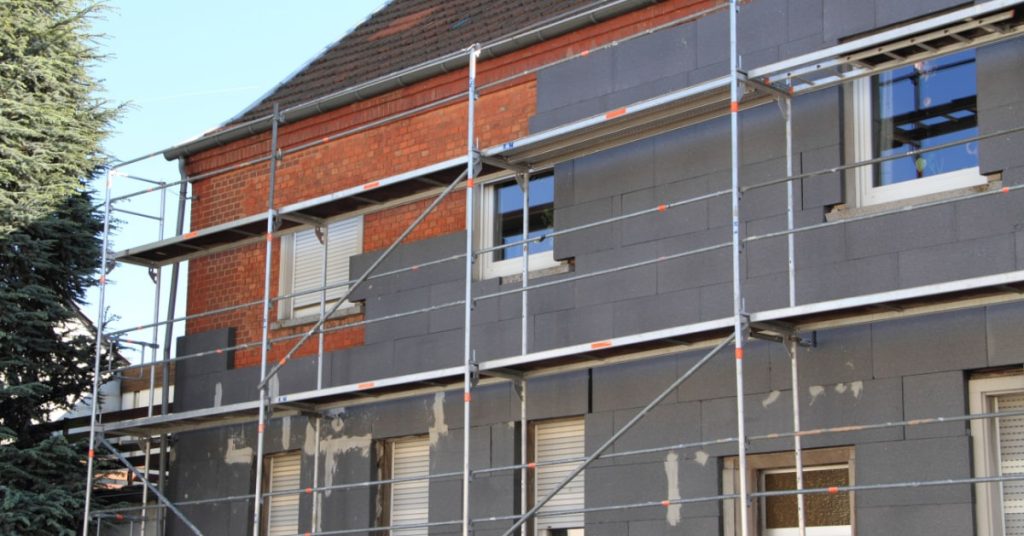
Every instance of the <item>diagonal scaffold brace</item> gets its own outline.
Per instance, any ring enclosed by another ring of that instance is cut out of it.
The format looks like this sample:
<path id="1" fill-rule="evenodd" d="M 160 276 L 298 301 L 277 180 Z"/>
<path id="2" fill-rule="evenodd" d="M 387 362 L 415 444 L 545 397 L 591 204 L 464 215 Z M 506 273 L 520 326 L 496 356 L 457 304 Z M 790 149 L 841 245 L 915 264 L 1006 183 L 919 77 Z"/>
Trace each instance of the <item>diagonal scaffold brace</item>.
<path id="1" fill-rule="evenodd" d="M 504 532 L 502 536 L 512 536 L 516 530 L 537 514 L 541 508 L 545 505 L 589 465 L 596 460 L 622 436 L 641 420 L 656 406 L 678 388 L 684 382 L 692 376 L 724 348 L 734 340 L 735 334 L 730 334 L 683 374 L 676 379 L 620 429 L 585 459 L 550 492 L 517 520 L 511 527 Z"/>
<path id="2" fill-rule="evenodd" d="M 144 475 L 133 465 L 112 445 L 104 438 L 100 437 L 98 442 L 116 457 L 121 464 L 134 474 L 146 487 L 153 494 L 170 510 L 197 536 L 203 536 L 203 534 L 176 506 L 163 495 L 157 487 L 148 480 L 147 475 Z"/>

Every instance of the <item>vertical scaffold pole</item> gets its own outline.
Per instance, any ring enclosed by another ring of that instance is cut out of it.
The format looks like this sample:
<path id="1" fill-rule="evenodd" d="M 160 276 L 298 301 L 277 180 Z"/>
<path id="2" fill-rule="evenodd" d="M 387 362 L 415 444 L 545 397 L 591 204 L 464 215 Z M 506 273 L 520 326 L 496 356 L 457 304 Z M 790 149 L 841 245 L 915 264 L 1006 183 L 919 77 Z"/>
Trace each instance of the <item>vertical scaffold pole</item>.
<path id="1" fill-rule="evenodd" d="M 740 94 L 738 69 L 739 63 L 737 44 L 737 20 L 738 4 L 737 0 L 729 0 L 730 87 L 731 96 L 730 111 L 731 157 L 732 245 L 735 365 L 739 475 L 739 492 L 741 532 L 742 536 L 749 536 L 748 513 L 748 500 L 749 496 L 746 453 L 743 366 L 744 336 L 744 308 L 741 277 L 742 245 L 740 229 L 739 132 L 739 102 Z"/>
<path id="2" fill-rule="evenodd" d="M 462 536 L 470 535 L 470 433 L 471 423 L 472 371 L 473 361 L 471 339 L 472 315 L 472 286 L 474 237 L 473 236 L 473 195 L 476 161 L 476 151 L 474 137 L 476 86 L 476 62 L 479 52 L 479 45 L 473 45 L 469 50 L 469 73 L 467 99 L 467 154 L 466 221 L 465 297 L 464 318 L 464 383 L 463 440 L 462 513 Z"/>
<path id="3" fill-rule="evenodd" d="M 110 222 L 112 176 L 109 169 L 105 177 L 105 192 L 101 260 L 99 283 L 98 311 L 96 319 L 96 341 L 94 361 L 94 372 L 92 395 L 89 440 L 87 456 L 87 473 L 83 522 L 83 535 L 88 535 L 90 526 L 90 515 L 96 441 L 96 429 L 98 413 L 100 402 L 100 375 L 103 350 L 103 341 L 105 298 L 106 291 Z"/>
<path id="4" fill-rule="evenodd" d="M 329 225 L 325 223 L 322 227 L 322 265 L 321 284 L 320 319 L 322 324 L 326 322 L 326 304 L 329 245 Z M 315 429 L 316 437 L 314 443 L 313 489 L 317 489 L 319 485 L 320 434 L 322 418 L 319 414 L 315 417 Z M 323 377 L 325 346 L 325 333 L 322 326 L 318 335 L 317 380 L 317 389 L 323 389 Z M 314 532 L 320 532 L 320 509 L 322 493 L 318 492 L 312 496 L 311 515 L 311 525 Z"/>
<path id="5" fill-rule="evenodd" d="M 786 184 L 787 188 L 787 229 L 790 231 L 787 236 L 789 304 L 792 307 L 796 305 L 795 251 L 795 233 L 791 232 L 795 229 L 794 180 L 788 180 Z M 792 98 L 788 97 L 782 101 L 786 135 L 786 171 L 787 177 L 792 177 L 794 173 L 793 164 L 792 100 Z"/>
<path id="6" fill-rule="evenodd" d="M 795 257 L 795 233 L 791 232 L 795 229 L 794 206 L 794 182 L 790 179 L 787 183 L 787 228 L 790 232 L 787 237 L 789 301 L 791 307 L 796 305 Z M 791 334 L 784 340 L 791 362 L 792 411 L 794 432 L 799 432 L 801 428 L 800 417 L 800 406 L 797 354 L 798 342 L 796 336 Z M 786 140 L 786 172 L 788 178 L 794 175 L 793 160 L 792 97 L 786 97 L 781 103 L 785 122 Z M 802 443 L 800 435 L 794 435 L 794 450 L 796 477 L 796 489 L 801 492 L 804 488 L 803 473 Z M 806 536 L 805 496 L 797 493 L 798 532 L 799 536 Z"/>
<path id="7" fill-rule="evenodd" d="M 272 252 L 275 210 L 274 199 L 278 149 L 279 105 L 274 102 L 273 111 L 271 137 L 270 167 L 268 183 L 268 202 L 265 256 L 265 269 L 262 326 L 261 359 L 261 386 L 259 394 L 259 414 L 257 430 L 257 445 L 254 499 L 253 536 L 260 536 L 263 495 L 263 463 L 265 436 L 268 414 L 268 394 L 269 386 L 263 381 L 266 377 L 269 348 L 269 329 L 270 325 Z"/>
<path id="8" fill-rule="evenodd" d="M 326 323 L 326 306 L 328 259 L 329 235 L 329 225 L 325 224 L 321 226 L 322 252 L 322 269 L 320 285 L 321 286 L 319 315 L 321 324 Z M 319 331 L 318 336 L 317 371 L 317 390 L 322 389 L 323 385 L 323 368 L 324 352 L 325 332 L 322 325 Z"/>
<path id="9" fill-rule="evenodd" d="M 155 392 L 155 377 L 156 365 L 159 355 L 159 332 L 162 267 L 156 267 L 154 275 L 154 282 L 155 286 L 153 316 L 153 325 L 151 335 L 151 365 L 149 369 L 149 392 L 147 408 L 147 417 L 152 417 L 154 412 Z M 166 194 L 166 188 L 160 188 L 160 204 L 158 226 L 158 241 L 164 239 L 164 234 Z M 148 480 L 150 473 L 152 438 L 150 434 L 144 441 L 144 475 Z M 142 518 L 140 522 L 141 533 L 145 534 L 147 522 L 148 511 L 145 507 L 148 501 L 149 490 L 148 486 L 143 486 L 142 499 Z"/>
<path id="10" fill-rule="evenodd" d="M 797 353 L 798 349 L 798 340 L 795 335 L 791 334 L 784 340 L 791 363 L 791 379 L 793 414 L 793 422 L 794 432 L 801 431 L 800 406 Z M 802 446 L 801 435 L 794 434 L 794 448 L 796 479 L 796 489 L 799 493 L 804 488 Z M 799 536 L 806 536 L 805 494 L 797 493 L 798 528 Z"/>
<path id="11" fill-rule="evenodd" d="M 526 356 L 529 346 L 528 297 L 529 271 L 529 239 L 530 199 L 529 193 L 530 179 L 530 174 L 521 174 L 520 179 L 520 184 L 522 191 L 522 237 L 523 243 L 521 247 L 522 263 L 521 285 L 523 289 L 521 295 L 521 355 Z M 528 469 L 526 465 L 528 461 L 527 387 L 525 376 L 519 380 L 520 412 L 520 447 L 521 451 L 520 460 L 521 467 L 520 472 L 520 514 L 525 513 L 528 499 Z M 527 536 L 527 527 L 524 523 L 520 532 L 521 536 Z"/>
<path id="12" fill-rule="evenodd" d="M 170 323 L 165 326 L 163 346 L 163 352 L 161 406 L 161 415 L 167 415 L 169 410 L 171 345 L 173 338 L 174 324 Z M 179 162 L 179 174 L 182 182 L 179 186 L 177 211 L 175 225 L 175 236 L 181 236 L 184 231 L 184 221 L 188 198 L 188 177 L 184 157 Z M 177 303 L 177 293 L 180 271 L 180 262 L 174 262 L 171 267 L 167 309 L 167 319 L 174 319 Z M 167 468 L 167 449 L 169 436 L 161 433 L 160 437 L 157 490 L 164 494 Z M 163 536 L 165 529 L 164 520 L 166 516 L 166 508 L 161 504 L 158 513 L 158 536 Z"/>

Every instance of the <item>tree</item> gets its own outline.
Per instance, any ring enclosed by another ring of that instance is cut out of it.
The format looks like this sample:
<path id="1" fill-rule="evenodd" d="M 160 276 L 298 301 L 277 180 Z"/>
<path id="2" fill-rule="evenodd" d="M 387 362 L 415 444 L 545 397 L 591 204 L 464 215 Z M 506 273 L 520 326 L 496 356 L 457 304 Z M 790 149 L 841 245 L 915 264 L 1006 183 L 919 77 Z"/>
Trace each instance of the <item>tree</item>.
<path id="1" fill-rule="evenodd" d="M 95 212 L 88 181 L 101 171 L 104 161 L 100 145 L 119 110 L 96 97 L 99 86 L 86 69 L 98 58 L 88 21 L 97 8 L 74 0 L 0 0 L 0 476 L 0 534 L 74 534 L 79 525 L 84 501 L 85 471 L 83 442 L 52 434 L 47 424 L 51 411 L 71 406 L 91 384 L 94 336 L 71 329 L 87 288 L 94 284 L 99 265 L 101 224 Z"/>

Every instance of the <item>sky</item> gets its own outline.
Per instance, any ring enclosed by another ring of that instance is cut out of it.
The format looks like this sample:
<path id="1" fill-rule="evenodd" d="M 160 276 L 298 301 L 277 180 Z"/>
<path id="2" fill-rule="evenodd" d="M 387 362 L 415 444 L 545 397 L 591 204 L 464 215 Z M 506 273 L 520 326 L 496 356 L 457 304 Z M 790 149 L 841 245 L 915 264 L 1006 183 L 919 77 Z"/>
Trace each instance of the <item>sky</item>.
<path id="1" fill-rule="evenodd" d="M 90 70 L 105 86 L 105 99 L 128 107 L 104 146 L 107 153 L 120 162 L 157 151 L 195 137 L 235 116 L 347 33 L 384 4 L 384 0 L 301 0 L 290 2 L 259 0 L 177 0 L 169 3 L 144 0 L 108 0 L 109 9 L 94 21 L 93 31 L 104 36 L 96 43 L 106 58 Z M 110 331 L 153 322 L 155 287 L 144 268 L 120 264 L 109 274 L 105 305 Z M 159 239 L 159 227 L 154 220 L 119 212 L 110 250 L 117 251 Z M 168 182 L 178 180 L 177 165 L 158 157 L 122 169 L 129 174 Z M 160 197 L 153 192 L 116 205 L 122 209 L 148 214 L 159 214 Z M 113 177 L 113 196 L 145 189 L 148 185 L 121 177 Z M 176 197 L 169 192 L 165 201 L 167 220 L 164 237 L 173 234 Z M 98 289 L 91 290 L 84 311 L 94 320 L 98 315 Z M 170 269 L 163 269 L 161 318 L 165 318 Z M 153 335 L 147 330 L 130 336 L 147 340 Z M 94 183 L 102 202 L 103 180 Z M 183 294 L 179 293 L 179 314 L 183 314 Z M 127 355 L 137 361 L 139 354 L 130 350 Z"/>

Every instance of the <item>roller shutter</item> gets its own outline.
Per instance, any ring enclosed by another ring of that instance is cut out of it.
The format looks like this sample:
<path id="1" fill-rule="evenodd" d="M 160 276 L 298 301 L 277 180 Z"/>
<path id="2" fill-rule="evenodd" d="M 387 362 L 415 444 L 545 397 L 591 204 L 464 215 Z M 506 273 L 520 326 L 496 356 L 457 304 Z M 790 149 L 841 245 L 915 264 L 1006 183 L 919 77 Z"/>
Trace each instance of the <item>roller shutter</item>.
<path id="1" fill-rule="evenodd" d="M 535 459 L 538 464 L 535 480 L 535 501 L 545 497 L 576 468 L 578 461 L 550 465 L 539 465 L 549 461 L 581 457 L 585 455 L 584 418 L 569 419 L 537 423 L 535 430 Z M 557 515 L 559 511 L 580 509 L 584 507 L 584 472 L 577 476 L 540 510 L 536 526 L 539 530 L 550 529 L 583 528 L 584 524 L 584 515 L 580 513 Z"/>

